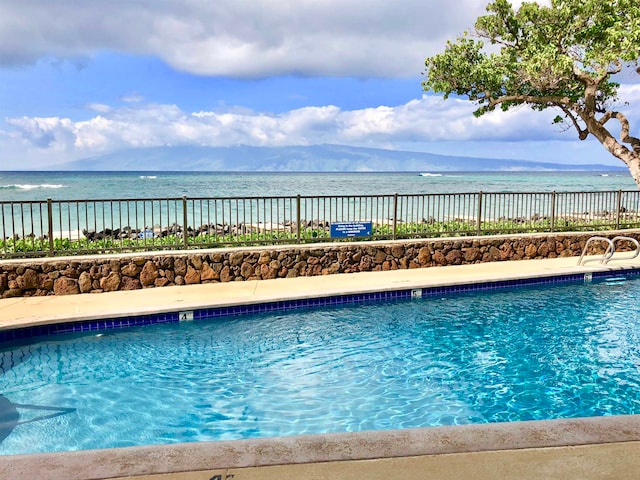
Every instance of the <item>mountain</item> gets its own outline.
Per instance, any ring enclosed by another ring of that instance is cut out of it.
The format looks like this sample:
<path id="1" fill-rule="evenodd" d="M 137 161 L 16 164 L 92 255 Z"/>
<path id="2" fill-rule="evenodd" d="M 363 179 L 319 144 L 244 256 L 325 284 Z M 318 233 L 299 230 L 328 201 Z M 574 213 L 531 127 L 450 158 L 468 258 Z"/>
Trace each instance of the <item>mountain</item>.
<path id="1" fill-rule="evenodd" d="M 245 145 L 226 147 L 176 146 L 127 149 L 103 155 L 91 157 L 55 166 L 55 170 L 114 171 L 301 171 L 307 172 L 382 171 L 524 171 L 547 170 L 626 170 L 622 167 L 590 164 L 576 165 L 516 160 L 440 155 L 422 152 L 400 151 L 325 144 L 323 145 L 276 147 L 254 147 Z"/>

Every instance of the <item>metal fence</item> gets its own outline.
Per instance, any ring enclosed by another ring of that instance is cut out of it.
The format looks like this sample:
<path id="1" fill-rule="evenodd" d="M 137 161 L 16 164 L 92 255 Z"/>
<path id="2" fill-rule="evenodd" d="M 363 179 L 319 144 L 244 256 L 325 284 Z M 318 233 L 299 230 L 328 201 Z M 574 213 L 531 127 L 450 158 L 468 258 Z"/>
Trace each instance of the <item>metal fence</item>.
<path id="1" fill-rule="evenodd" d="M 246 245 L 297 244 L 324 241 L 391 239 L 501 234 L 506 233 L 575 231 L 634 228 L 640 227 L 640 191 L 619 191 L 599 192 L 554 192 L 373 195 L 211 198 L 186 198 L 87 200 L 56 200 L 13 202 L 0 202 L 0 258 L 100 253 L 168 249 L 184 249 Z M 338 233 L 339 225 L 351 227 Z"/>

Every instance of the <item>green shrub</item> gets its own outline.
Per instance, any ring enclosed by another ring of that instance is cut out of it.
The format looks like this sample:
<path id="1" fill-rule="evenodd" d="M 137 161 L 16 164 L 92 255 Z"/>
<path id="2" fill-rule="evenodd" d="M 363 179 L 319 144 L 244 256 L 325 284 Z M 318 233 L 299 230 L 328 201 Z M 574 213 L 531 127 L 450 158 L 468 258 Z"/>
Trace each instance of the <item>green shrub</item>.
<path id="1" fill-rule="evenodd" d="M 458 219 L 444 222 L 396 223 L 395 238 L 436 238 L 446 236 L 495 235 L 499 234 L 552 232 L 552 225 L 548 219 L 522 221 L 504 220 L 482 222 L 479 233 L 476 221 L 466 221 Z M 56 238 L 53 242 L 54 255 L 92 254 L 168 249 L 181 249 L 185 247 L 183 235 L 169 235 L 165 237 L 124 239 L 108 238 L 93 240 L 85 238 L 74 240 Z M 247 245 L 298 244 L 298 231 L 272 231 L 240 234 L 206 234 L 187 237 L 187 248 L 212 248 L 228 246 Z M 44 256 L 49 255 L 51 245 L 48 239 L 31 237 L 20 239 L 8 239 L 0 240 L 0 258 L 15 257 Z M 557 219 L 553 227 L 553 232 L 578 231 L 601 231 L 616 228 L 615 224 L 592 221 Z M 364 237 L 335 240 L 337 241 L 361 241 L 394 238 L 393 225 L 382 224 L 374 225 L 371 237 Z M 325 228 L 307 229 L 300 231 L 300 243 L 330 240 L 330 232 Z M 640 225 L 626 220 L 619 225 L 621 229 L 636 228 Z"/>

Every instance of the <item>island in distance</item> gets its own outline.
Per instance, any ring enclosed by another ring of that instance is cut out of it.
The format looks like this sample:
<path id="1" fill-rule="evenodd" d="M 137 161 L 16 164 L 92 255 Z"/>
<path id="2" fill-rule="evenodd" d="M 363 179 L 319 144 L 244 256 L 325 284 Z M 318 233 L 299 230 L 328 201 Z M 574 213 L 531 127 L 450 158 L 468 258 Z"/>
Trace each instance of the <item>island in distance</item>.
<path id="1" fill-rule="evenodd" d="M 243 145 L 226 147 L 184 146 L 170 146 L 127 149 L 52 166 L 49 170 L 76 171 L 215 171 L 312 172 L 392 172 L 501 171 L 535 171 L 554 170 L 577 171 L 625 171 L 626 167 L 600 164 L 564 164 L 545 162 L 441 155 L 422 152 L 402 151 L 324 144 L 308 146 L 256 147 Z"/>

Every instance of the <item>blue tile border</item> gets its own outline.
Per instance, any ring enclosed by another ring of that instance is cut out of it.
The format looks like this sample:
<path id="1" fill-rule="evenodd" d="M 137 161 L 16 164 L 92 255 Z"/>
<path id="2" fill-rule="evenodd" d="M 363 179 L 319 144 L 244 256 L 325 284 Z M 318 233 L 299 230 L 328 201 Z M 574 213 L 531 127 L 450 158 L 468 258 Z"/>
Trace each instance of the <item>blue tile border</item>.
<path id="1" fill-rule="evenodd" d="M 149 315 L 143 315 L 109 319 L 93 320 L 59 323 L 36 326 L 0 331 L 0 343 L 28 339 L 28 338 L 89 331 L 101 331 L 134 326 L 173 322 L 178 322 L 178 312 Z"/>
<path id="2" fill-rule="evenodd" d="M 344 305 L 353 305 L 376 302 L 411 299 L 414 291 L 420 289 L 422 298 L 446 295 L 533 286 L 553 285 L 575 283 L 583 283 L 585 279 L 585 272 L 565 275 L 527 278 L 523 279 L 434 287 L 342 295 L 326 297 L 310 298 L 254 304 L 197 309 L 193 311 L 193 320 L 199 320 L 260 313 L 281 312 L 304 308 L 322 307 Z M 108 330 L 127 327 L 165 323 L 174 323 L 179 321 L 179 311 L 166 313 L 132 316 L 117 318 L 59 323 L 6 330 L 0 331 L 0 343 L 18 341 L 38 337 L 77 332 Z M 640 269 L 592 272 L 592 281 L 600 281 L 616 277 L 640 277 Z"/>

